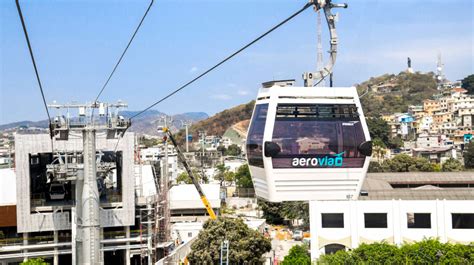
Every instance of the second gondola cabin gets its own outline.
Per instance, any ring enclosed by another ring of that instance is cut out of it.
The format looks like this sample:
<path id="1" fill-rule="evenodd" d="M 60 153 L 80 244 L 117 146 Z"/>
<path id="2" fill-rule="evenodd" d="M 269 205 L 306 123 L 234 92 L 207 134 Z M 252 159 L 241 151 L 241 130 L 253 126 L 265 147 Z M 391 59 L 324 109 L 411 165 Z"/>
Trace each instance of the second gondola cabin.
<path id="1" fill-rule="evenodd" d="M 258 94 L 248 132 L 246 149 L 249 167 L 257 196 L 272 202 L 320 200 L 344 200 L 357 198 L 368 168 L 372 147 L 367 125 L 355 87 L 294 87 L 294 80 L 284 80 L 264 83 Z"/>

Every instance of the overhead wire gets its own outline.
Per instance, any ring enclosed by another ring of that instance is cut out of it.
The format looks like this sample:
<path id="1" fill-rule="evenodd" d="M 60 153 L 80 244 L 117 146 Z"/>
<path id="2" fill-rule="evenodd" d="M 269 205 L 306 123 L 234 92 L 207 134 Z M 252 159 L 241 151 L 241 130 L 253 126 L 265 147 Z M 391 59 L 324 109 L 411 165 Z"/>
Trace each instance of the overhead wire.
<path id="1" fill-rule="evenodd" d="M 184 84 L 175 90 L 159 100 L 155 102 L 143 110 L 132 116 L 130 119 L 131 120 L 147 111 L 148 110 L 154 107 L 158 104 L 164 101 L 177 93 L 193 83 L 203 77 L 223 64 L 232 58 L 251 46 L 266 36 L 286 23 L 304 11 L 309 7 L 313 5 L 313 3 L 306 3 L 301 9 L 294 13 L 290 16 L 267 31 L 241 48 L 219 62 L 193 79 Z"/>
<path id="2" fill-rule="evenodd" d="M 141 19 L 133 34 L 124 50 L 115 65 L 113 69 L 109 75 L 106 81 L 97 95 L 94 101 L 95 104 L 107 86 L 108 84 L 115 72 L 125 55 L 127 51 L 134 39 L 142 24 L 146 17 L 154 2 L 154 0 L 151 0 L 149 5 Z"/>
<path id="3" fill-rule="evenodd" d="M 144 113 L 148 110 L 154 107 L 160 103 L 171 97 L 177 93 L 193 83 L 206 75 L 220 66 L 234 57 L 260 40 L 292 19 L 297 16 L 311 6 L 315 4 L 308 2 L 300 9 L 281 22 L 274 26 L 258 37 L 242 47 L 213 66 L 199 75 L 194 78 L 181 86 L 175 90 L 159 100 L 155 102 L 143 110 L 130 117 L 130 121 Z M 121 134 L 118 138 L 115 148 L 115 152 L 116 152 L 120 141 L 122 137 L 128 129 L 127 127 Z"/>
<path id="4" fill-rule="evenodd" d="M 37 66 L 30 41 L 26 26 L 20 5 L 19 0 L 15 1 L 20 20 L 27 44 L 34 69 L 36 77 L 38 83 L 42 98 L 43 102 L 48 118 L 48 125 L 50 133 L 51 141 L 51 145 L 52 151 L 54 151 L 53 144 L 53 133 L 51 125 L 51 118 L 49 110 L 47 104 L 42 84 Z"/>

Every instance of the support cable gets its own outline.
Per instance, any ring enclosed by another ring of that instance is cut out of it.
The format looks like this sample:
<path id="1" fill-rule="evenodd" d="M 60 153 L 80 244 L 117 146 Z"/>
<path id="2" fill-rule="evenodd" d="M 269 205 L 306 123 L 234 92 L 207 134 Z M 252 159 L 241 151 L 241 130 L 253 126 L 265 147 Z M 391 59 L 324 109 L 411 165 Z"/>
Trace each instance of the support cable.
<path id="1" fill-rule="evenodd" d="M 257 42 L 292 19 L 297 16 L 311 6 L 315 4 L 311 2 L 305 4 L 301 9 L 296 12 L 261 35 L 247 44 L 230 55 L 218 63 L 213 66 L 190 81 L 181 86 L 166 96 L 155 102 L 143 110 L 136 114 L 131 117 L 130 121 L 135 118 L 169 98 L 193 83 L 206 75 L 237 55 Z M 117 142 L 114 148 L 116 152 L 119 145 L 120 141 L 128 129 L 128 127 L 118 138 Z"/>
<path id="2" fill-rule="evenodd" d="M 42 98 L 45 109 L 47 114 L 51 140 L 52 152 L 54 151 L 53 148 L 53 142 L 52 138 L 54 134 L 53 133 L 51 122 L 51 118 L 47 104 L 41 81 L 34 56 L 26 27 L 26 25 L 23 16 L 19 2 L 19 0 L 15 1 L 17 9 L 21 22 L 23 30 L 26 40 L 33 65 L 35 72 L 36 78 L 38 83 Z"/>
<path id="3" fill-rule="evenodd" d="M 119 58 L 112 71 L 109 75 L 106 81 L 100 91 L 97 95 L 93 103 L 97 103 L 97 101 L 105 89 L 115 72 L 122 60 L 128 49 L 133 41 L 143 22 L 152 6 L 155 0 L 151 0 L 151 1 L 141 20 L 138 25 L 133 34 L 127 45 Z"/>
<path id="4" fill-rule="evenodd" d="M 19 4 L 19 0 L 16 0 L 16 4 L 18 12 L 21 22 L 23 30 L 25 36 L 33 66 L 34 67 L 35 73 L 39 87 L 42 97 L 44 105 L 49 121 L 49 123 L 51 123 L 51 119 L 48 107 L 47 106 L 46 100 L 39 74 L 34 56 L 28 34 L 24 20 L 20 5 Z"/>
<path id="5" fill-rule="evenodd" d="M 309 7 L 313 5 L 311 2 L 306 4 L 299 10 L 290 16 L 261 35 L 241 48 L 210 68 L 193 79 L 159 100 L 155 102 L 143 110 L 136 114 L 129 119 L 131 120 L 142 114 L 148 110 L 154 107 L 177 93 L 188 86 L 217 68 L 235 56 L 251 46 L 269 34 L 289 21 L 301 13 Z"/>

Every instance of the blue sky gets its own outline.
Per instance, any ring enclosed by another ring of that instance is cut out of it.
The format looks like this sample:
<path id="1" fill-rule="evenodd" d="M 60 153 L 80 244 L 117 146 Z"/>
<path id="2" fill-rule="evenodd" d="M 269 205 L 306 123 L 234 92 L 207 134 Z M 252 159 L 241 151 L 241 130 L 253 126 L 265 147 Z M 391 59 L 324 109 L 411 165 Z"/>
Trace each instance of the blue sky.
<path id="1" fill-rule="evenodd" d="M 141 110 L 187 81 L 302 7 L 307 0 L 246 0 L 206 1 L 156 0 L 135 40 L 101 98 L 104 102 L 121 99 L 129 103 L 129 110 Z M 406 57 L 411 56 L 414 70 L 435 71 L 438 50 L 442 53 L 446 75 L 451 80 L 460 79 L 474 72 L 474 9 L 472 0 L 446 1 L 437 0 L 407 1 L 373 1 L 348 1 L 349 9 L 339 9 L 338 33 L 340 44 L 334 76 L 336 86 L 348 86 L 384 73 L 398 73 L 406 68 Z M 125 1 L 95 1 L 91 0 L 59 1 L 38 1 L 22 0 L 22 7 L 48 102 L 92 101 L 100 89 L 128 41 L 148 4 L 147 0 Z M 202 111 L 212 114 L 254 98 L 261 83 L 273 79 L 296 78 L 301 85 L 301 73 L 316 68 L 316 14 L 309 8 L 302 14 L 208 76 L 156 107 L 157 110 L 172 114 L 193 111 Z M 46 116 L 16 9 L 14 0 L 1 0 L 0 6 L 0 124 L 22 120 L 41 120 Z M 327 33 L 323 32 L 323 47 L 327 50 Z"/>

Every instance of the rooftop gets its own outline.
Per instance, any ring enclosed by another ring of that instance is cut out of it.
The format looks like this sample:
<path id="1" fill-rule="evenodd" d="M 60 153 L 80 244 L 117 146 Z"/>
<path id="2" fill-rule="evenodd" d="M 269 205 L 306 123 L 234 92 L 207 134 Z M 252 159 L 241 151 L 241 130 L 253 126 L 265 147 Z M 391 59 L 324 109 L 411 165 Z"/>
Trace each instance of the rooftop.
<path id="1" fill-rule="evenodd" d="M 474 200 L 474 172 L 417 172 L 395 173 L 369 173 L 363 184 L 362 190 L 367 192 L 369 196 L 359 196 L 359 200 L 390 200 L 394 199 L 411 200 L 433 200 L 437 199 L 456 200 Z"/>

